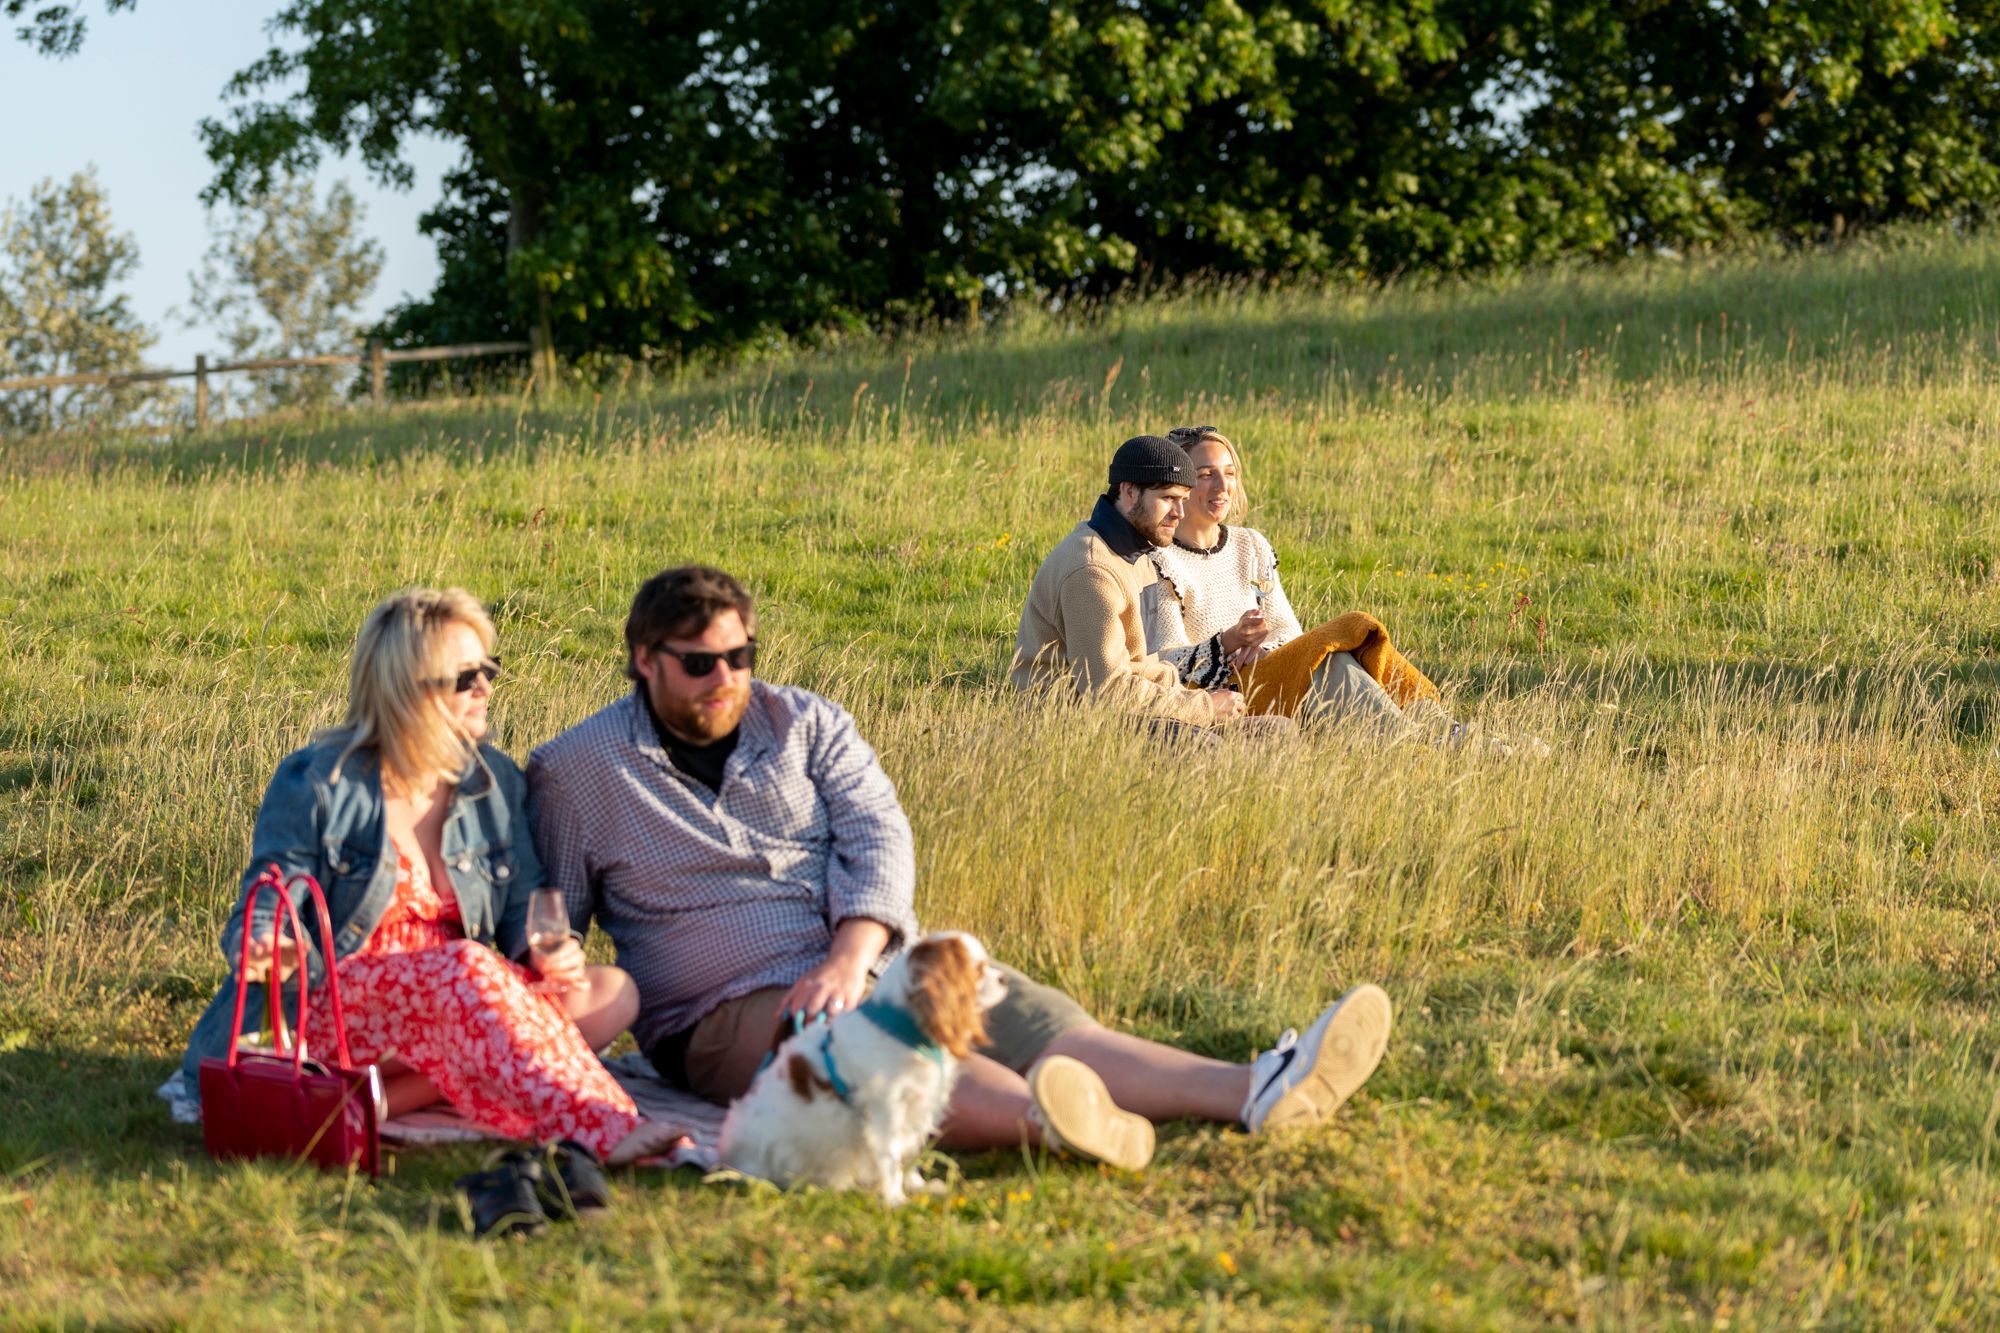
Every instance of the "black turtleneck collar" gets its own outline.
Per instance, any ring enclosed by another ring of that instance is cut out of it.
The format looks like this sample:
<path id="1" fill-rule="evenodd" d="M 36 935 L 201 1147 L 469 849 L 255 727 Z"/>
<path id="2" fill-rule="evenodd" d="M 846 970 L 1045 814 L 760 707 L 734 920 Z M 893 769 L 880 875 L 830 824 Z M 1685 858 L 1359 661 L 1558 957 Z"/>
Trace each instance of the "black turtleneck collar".
<path id="1" fill-rule="evenodd" d="M 1140 556 L 1154 548 L 1117 509 L 1108 495 L 1100 495 L 1087 524 L 1103 541 L 1110 550 L 1128 563 L 1135 563 Z"/>

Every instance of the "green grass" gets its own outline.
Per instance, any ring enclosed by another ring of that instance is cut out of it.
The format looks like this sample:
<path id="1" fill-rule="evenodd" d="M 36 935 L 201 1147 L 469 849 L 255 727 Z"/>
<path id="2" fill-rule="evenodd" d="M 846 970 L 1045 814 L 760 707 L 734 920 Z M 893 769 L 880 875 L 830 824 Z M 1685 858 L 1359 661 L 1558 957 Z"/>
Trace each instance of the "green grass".
<path id="1" fill-rule="evenodd" d="M 1678 265 L 1375 294 L 1217 292 L 645 381 L 539 403 L 505 396 L 242 427 L 160 448 L 49 440 L 7 444 L 0 502 L 0 1324 L 223 1324 L 1225 1326 L 1991 1326 L 2000 1316 L 1992 1156 L 2000 1113 L 1995 779 L 2000 675 L 2000 242 L 1917 238 L 1831 257 Z M 617 693 L 622 608 L 645 574 L 696 557 L 736 570 L 761 593 L 766 676 L 823 689 L 854 709 L 898 784 L 917 830 L 923 919 L 963 927 L 1130 1029 L 1235 1059 L 1360 977 L 1385 983 L 1399 1007 L 1389 1060 L 1336 1124 L 1282 1141 L 1176 1126 L 1144 1178 L 1009 1153 L 955 1159 L 951 1194 L 889 1215 L 865 1200 L 654 1178 L 626 1182 L 613 1220 L 516 1246 L 466 1240 L 448 1184 L 471 1153 L 410 1154 L 382 1186 L 259 1167 L 215 1168 L 151 1097 L 223 967 L 214 946 L 269 769 L 337 708 L 353 629 L 381 593 L 408 582 L 464 583 L 495 606 L 510 674 L 495 707 L 502 740 L 519 755 Z M 1371 609 L 1471 718 L 1552 741 L 1547 765 L 1332 744 L 1175 756 L 1090 716 L 1024 713 L 1002 674 L 1022 596 L 1039 557 L 1086 509 L 1118 439 L 1188 421 L 1218 422 L 1245 446 L 1255 506 L 1305 618 Z"/>

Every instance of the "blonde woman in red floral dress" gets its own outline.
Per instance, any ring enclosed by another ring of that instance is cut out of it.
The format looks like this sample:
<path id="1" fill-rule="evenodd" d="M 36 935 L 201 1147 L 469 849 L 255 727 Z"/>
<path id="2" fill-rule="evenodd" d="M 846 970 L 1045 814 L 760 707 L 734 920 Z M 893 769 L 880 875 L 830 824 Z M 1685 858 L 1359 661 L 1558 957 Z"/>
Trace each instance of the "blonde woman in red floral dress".
<path id="1" fill-rule="evenodd" d="M 505 1136 L 542 1143 L 568 1140 L 616 1166 L 662 1150 L 680 1137 L 678 1128 L 646 1121 L 593 1053 L 629 1025 L 637 1011 L 637 991 L 623 970 L 588 965 L 574 938 L 525 966 L 527 900 L 544 879 L 524 815 L 525 782 L 510 758 L 483 740 L 497 666 L 492 622 L 478 602 L 462 590 L 413 589 L 388 598 L 370 614 L 355 645 L 347 720 L 282 761 L 260 807 L 245 887 L 268 865 L 313 875 L 327 891 L 339 983 L 354 1057 L 382 1064 L 392 1115 L 440 1100 Z M 234 989 L 231 977 L 196 1028 L 187 1063 L 227 1050 Z M 271 963 L 275 900 L 263 894 L 251 914 L 251 978 L 261 984 Z M 331 1040 L 331 1008 L 319 957 L 308 956 L 313 989 L 305 1027 L 310 1044 Z M 221 943 L 233 964 L 246 923 L 241 893 Z M 247 1027 L 264 1008 L 260 994 L 246 1006 Z"/>

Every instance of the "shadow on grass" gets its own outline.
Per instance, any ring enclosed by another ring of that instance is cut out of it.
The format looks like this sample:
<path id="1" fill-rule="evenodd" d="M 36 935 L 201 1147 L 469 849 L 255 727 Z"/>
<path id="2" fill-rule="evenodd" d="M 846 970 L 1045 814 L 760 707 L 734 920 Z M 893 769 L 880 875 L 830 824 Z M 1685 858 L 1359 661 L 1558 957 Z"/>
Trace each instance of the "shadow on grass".
<path id="1" fill-rule="evenodd" d="M 127 1172 L 157 1163 L 164 1157 L 200 1151 L 199 1128 L 174 1124 L 166 1104 L 153 1093 L 178 1065 L 177 1059 L 80 1053 L 60 1048 L 24 1047 L 0 1053 L 0 1172 L 16 1171 L 41 1160 L 79 1164 L 96 1173 Z"/>
<path id="2" fill-rule="evenodd" d="M 0 1180 L 12 1173 L 47 1167 L 65 1168 L 99 1178 L 131 1177 L 158 1172 L 167 1162 L 180 1160 L 205 1172 L 290 1169 L 275 1162 L 245 1166 L 210 1163 L 198 1125 L 177 1124 L 155 1091 L 178 1067 L 178 1060 L 158 1057 L 95 1055 L 31 1046 L 0 1053 Z M 480 1166 L 500 1144 L 488 1142 L 390 1150 L 375 1196 L 377 1206 L 408 1224 L 428 1225 L 433 1218 L 448 1232 L 457 1226 L 456 1179 Z M 1012 1179 L 1025 1173 L 1021 1148 L 949 1155 L 952 1172 L 965 1181 Z M 684 1169 L 619 1173 L 619 1187 L 652 1194 L 675 1193 L 704 1187 L 702 1172 Z M 1049 1166 L 1043 1154 L 1035 1153 L 1038 1167 Z"/>
<path id="3" fill-rule="evenodd" d="M 364 409 L 310 418 L 252 420 L 168 444 L 49 440 L 8 460 L 17 470 L 57 472 L 100 463 L 261 471 L 307 460 L 360 465 L 420 448 L 448 447 L 470 454 L 639 440 L 670 450 L 677 436 L 717 425 L 839 444 L 877 422 L 919 420 L 946 439 L 972 426 L 1003 428 L 1052 409 L 1116 438 L 1120 425 L 1162 428 L 1171 422 L 1138 420 L 1140 410 L 1174 413 L 1198 403 L 1315 403 L 1332 390 L 1348 397 L 1465 392 L 1497 398 L 1560 391 L 1585 372 L 1630 393 L 1669 379 L 1740 378 L 1749 370 L 1807 379 L 1849 368 L 1862 378 L 1962 361 L 1969 341 L 1990 337 L 1990 316 L 1976 299 L 1990 246 L 1936 243 L 1912 249 L 1707 265 L 1664 263 L 1378 294 L 1348 290 L 1259 293 L 1236 289 L 1113 304 L 1040 327 L 984 332 L 937 330 L 656 383 L 633 377 L 570 389 L 551 401 L 503 390 L 480 398 L 406 403 L 389 415 Z M 1878 355 L 1891 342 L 1900 350 L 1892 363 Z"/>

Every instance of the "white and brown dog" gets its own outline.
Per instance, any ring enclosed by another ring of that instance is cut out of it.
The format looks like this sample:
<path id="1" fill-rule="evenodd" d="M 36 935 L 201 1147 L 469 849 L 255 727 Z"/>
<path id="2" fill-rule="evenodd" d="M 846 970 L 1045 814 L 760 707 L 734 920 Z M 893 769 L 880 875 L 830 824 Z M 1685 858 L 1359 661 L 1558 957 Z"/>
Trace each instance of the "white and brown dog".
<path id="1" fill-rule="evenodd" d="M 736 1170 L 787 1187 L 798 1184 L 874 1191 L 886 1205 L 897 1206 L 924 1184 L 913 1163 L 940 1126 L 961 1062 L 985 1037 L 983 1014 L 1004 996 L 1004 980 L 977 939 L 960 931 L 928 935 L 886 968 L 868 999 L 855 1009 L 785 1038 L 744 1095 L 730 1106 L 720 1134 L 720 1160 Z"/>

